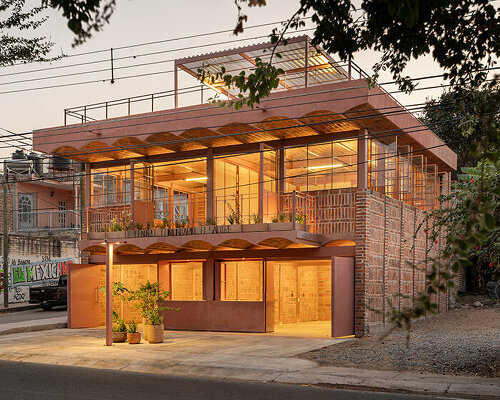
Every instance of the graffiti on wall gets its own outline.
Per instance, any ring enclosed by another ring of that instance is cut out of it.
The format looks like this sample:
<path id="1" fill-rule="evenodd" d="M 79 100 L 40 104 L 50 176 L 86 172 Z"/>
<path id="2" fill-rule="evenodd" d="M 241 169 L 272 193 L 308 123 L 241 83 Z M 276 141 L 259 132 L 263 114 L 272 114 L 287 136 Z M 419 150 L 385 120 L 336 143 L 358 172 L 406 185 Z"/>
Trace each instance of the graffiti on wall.
<path id="1" fill-rule="evenodd" d="M 60 275 L 67 274 L 69 266 L 74 263 L 74 259 L 70 258 L 53 260 L 45 259 L 38 261 L 34 261 L 27 259 L 15 259 L 9 260 L 9 302 L 25 302 L 29 301 L 29 287 L 36 285 L 50 285 L 56 283 Z M 3 272 L 0 272 L 1 282 L 3 282 Z M 0 283 L 0 288 L 3 292 L 3 283 Z"/>

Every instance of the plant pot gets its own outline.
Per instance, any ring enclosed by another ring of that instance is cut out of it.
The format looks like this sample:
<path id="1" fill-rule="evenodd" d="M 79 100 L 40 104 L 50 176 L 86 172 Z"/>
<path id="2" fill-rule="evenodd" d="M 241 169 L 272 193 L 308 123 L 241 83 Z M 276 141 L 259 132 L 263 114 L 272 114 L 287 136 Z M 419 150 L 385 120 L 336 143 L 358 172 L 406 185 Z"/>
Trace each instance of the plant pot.
<path id="1" fill-rule="evenodd" d="M 88 234 L 89 240 L 103 240 L 105 237 L 105 232 L 89 232 Z"/>
<path id="2" fill-rule="evenodd" d="M 276 223 L 273 223 L 269 224 L 268 229 L 269 227 L 269 231 L 289 231 L 293 229 L 293 223 L 291 222 L 280 222 Z"/>
<path id="3" fill-rule="evenodd" d="M 113 343 L 121 343 L 126 341 L 127 339 L 127 332 L 112 332 L 112 339 Z"/>
<path id="4" fill-rule="evenodd" d="M 297 223 L 296 225 L 296 229 L 300 231 L 302 231 L 309 232 L 310 226 L 311 225 L 301 224 Z"/>
<path id="5" fill-rule="evenodd" d="M 125 231 L 118 231 L 114 232 L 107 232 L 105 233 L 106 235 L 104 236 L 108 239 L 117 239 L 124 238 L 125 236 Z"/>
<path id="6" fill-rule="evenodd" d="M 141 340 L 141 334 L 140 332 L 137 332 L 133 333 L 127 333 L 127 340 L 129 344 L 140 344 Z"/>
<path id="7" fill-rule="evenodd" d="M 136 236 L 136 231 L 134 230 L 130 230 L 125 232 L 126 233 L 125 237 L 130 238 L 135 238 Z"/>
<path id="8" fill-rule="evenodd" d="M 144 339 L 147 340 L 148 340 L 148 324 L 147 324 L 145 319 L 143 317 L 143 327 L 142 331 Z"/>
<path id="9" fill-rule="evenodd" d="M 158 325 L 148 325 L 148 342 L 151 343 L 162 343 L 163 341 L 164 330 L 164 326 L 165 325 L 162 324 Z"/>
<path id="10" fill-rule="evenodd" d="M 233 225 L 228 225 L 228 231 L 231 233 L 238 233 L 242 232 L 242 225 L 240 224 L 237 224 Z"/>
<path id="11" fill-rule="evenodd" d="M 246 224 L 242 226 L 243 233 L 244 232 L 263 232 L 267 231 L 267 225 L 269 224 L 263 223 L 259 223 L 255 224 Z"/>

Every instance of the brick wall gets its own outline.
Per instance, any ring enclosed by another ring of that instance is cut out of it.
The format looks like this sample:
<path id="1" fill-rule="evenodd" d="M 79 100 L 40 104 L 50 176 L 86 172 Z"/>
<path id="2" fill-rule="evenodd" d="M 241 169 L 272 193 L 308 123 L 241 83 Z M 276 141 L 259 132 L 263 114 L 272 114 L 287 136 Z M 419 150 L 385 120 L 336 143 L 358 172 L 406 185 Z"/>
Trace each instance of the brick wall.
<path id="1" fill-rule="evenodd" d="M 317 233 L 323 234 L 350 233 L 355 233 L 356 195 L 356 188 L 347 188 L 345 189 L 336 189 L 319 191 L 307 192 L 308 194 L 313 196 L 316 200 L 316 207 Z"/>
<path id="2" fill-rule="evenodd" d="M 355 321 L 355 331 L 358 336 L 382 330 L 387 323 L 386 314 L 392 307 L 399 309 L 412 305 L 414 295 L 425 289 L 425 276 L 430 264 L 429 259 L 439 254 L 444 238 L 439 238 L 429 253 L 425 252 L 428 244 L 426 231 L 422 228 L 414 239 L 415 230 L 423 220 L 424 213 L 418 209 L 368 189 L 356 191 L 356 222 Z M 439 307 L 439 311 L 445 311 L 447 307 L 447 294 L 442 294 L 433 298 Z M 400 292 L 405 297 L 399 296 Z"/>

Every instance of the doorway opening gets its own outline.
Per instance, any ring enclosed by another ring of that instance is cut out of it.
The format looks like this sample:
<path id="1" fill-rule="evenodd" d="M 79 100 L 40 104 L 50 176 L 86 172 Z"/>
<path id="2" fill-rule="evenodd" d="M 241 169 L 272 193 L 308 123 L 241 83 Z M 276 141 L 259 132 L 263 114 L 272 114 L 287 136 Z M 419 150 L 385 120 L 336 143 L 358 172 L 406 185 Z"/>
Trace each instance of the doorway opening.
<path id="1" fill-rule="evenodd" d="M 292 260 L 288 261 L 274 261 L 268 263 L 273 265 L 274 281 L 274 330 L 275 334 L 298 336 L 331 337 L 331 319 L 332 279 L 331 260 Z"/>

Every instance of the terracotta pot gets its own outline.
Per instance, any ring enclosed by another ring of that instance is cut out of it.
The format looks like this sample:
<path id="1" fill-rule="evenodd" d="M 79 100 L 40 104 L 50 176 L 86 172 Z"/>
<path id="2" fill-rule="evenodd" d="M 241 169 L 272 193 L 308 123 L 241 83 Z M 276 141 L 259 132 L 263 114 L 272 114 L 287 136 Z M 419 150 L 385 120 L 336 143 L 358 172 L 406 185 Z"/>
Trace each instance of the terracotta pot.
<path id="1" fill-rule="evenodd" d="M 243 232 L 262 232 L 267 231 L 268 224 L 266 223 L 258 223 L 254 224 L 246 224 L 242 226 Z"/>
<path id="2" fill-rule="evenodd" d="M 276 223 L 272 223 L 268 225 L 269 231 L 289 231 L 293 229 L 293 223 L 291 222 L 280 222 Z"/>
<path id="3" fill-rule="evenodd" d="M 163 341 L 164 329 L 164 325 L 162 324 L 160 325 L 148 325 L 148 342 L 151 343 L 162 343 Z"/>
<path id="4" fill-rule="evenodd" d="M 143 326 L 142 330 L 143 336 L 145 340 L 148 340 L 148 324 L 147 324 L 145 319 L 143 317 Z"/>
<path id="5" fill-rule="evenodd" d="M 133 333 L 127 333 L 127 340 L 129 344 L 139 344 L 141 341 L 141 334 L 140 332 L 137 332 Z"/>
<path id="6" fill-rule="evenodd" d="M 115 343 L 121 343 L 126 341 L 127 339 L 127 332 L 112 332 L 112 341 Z"/>

